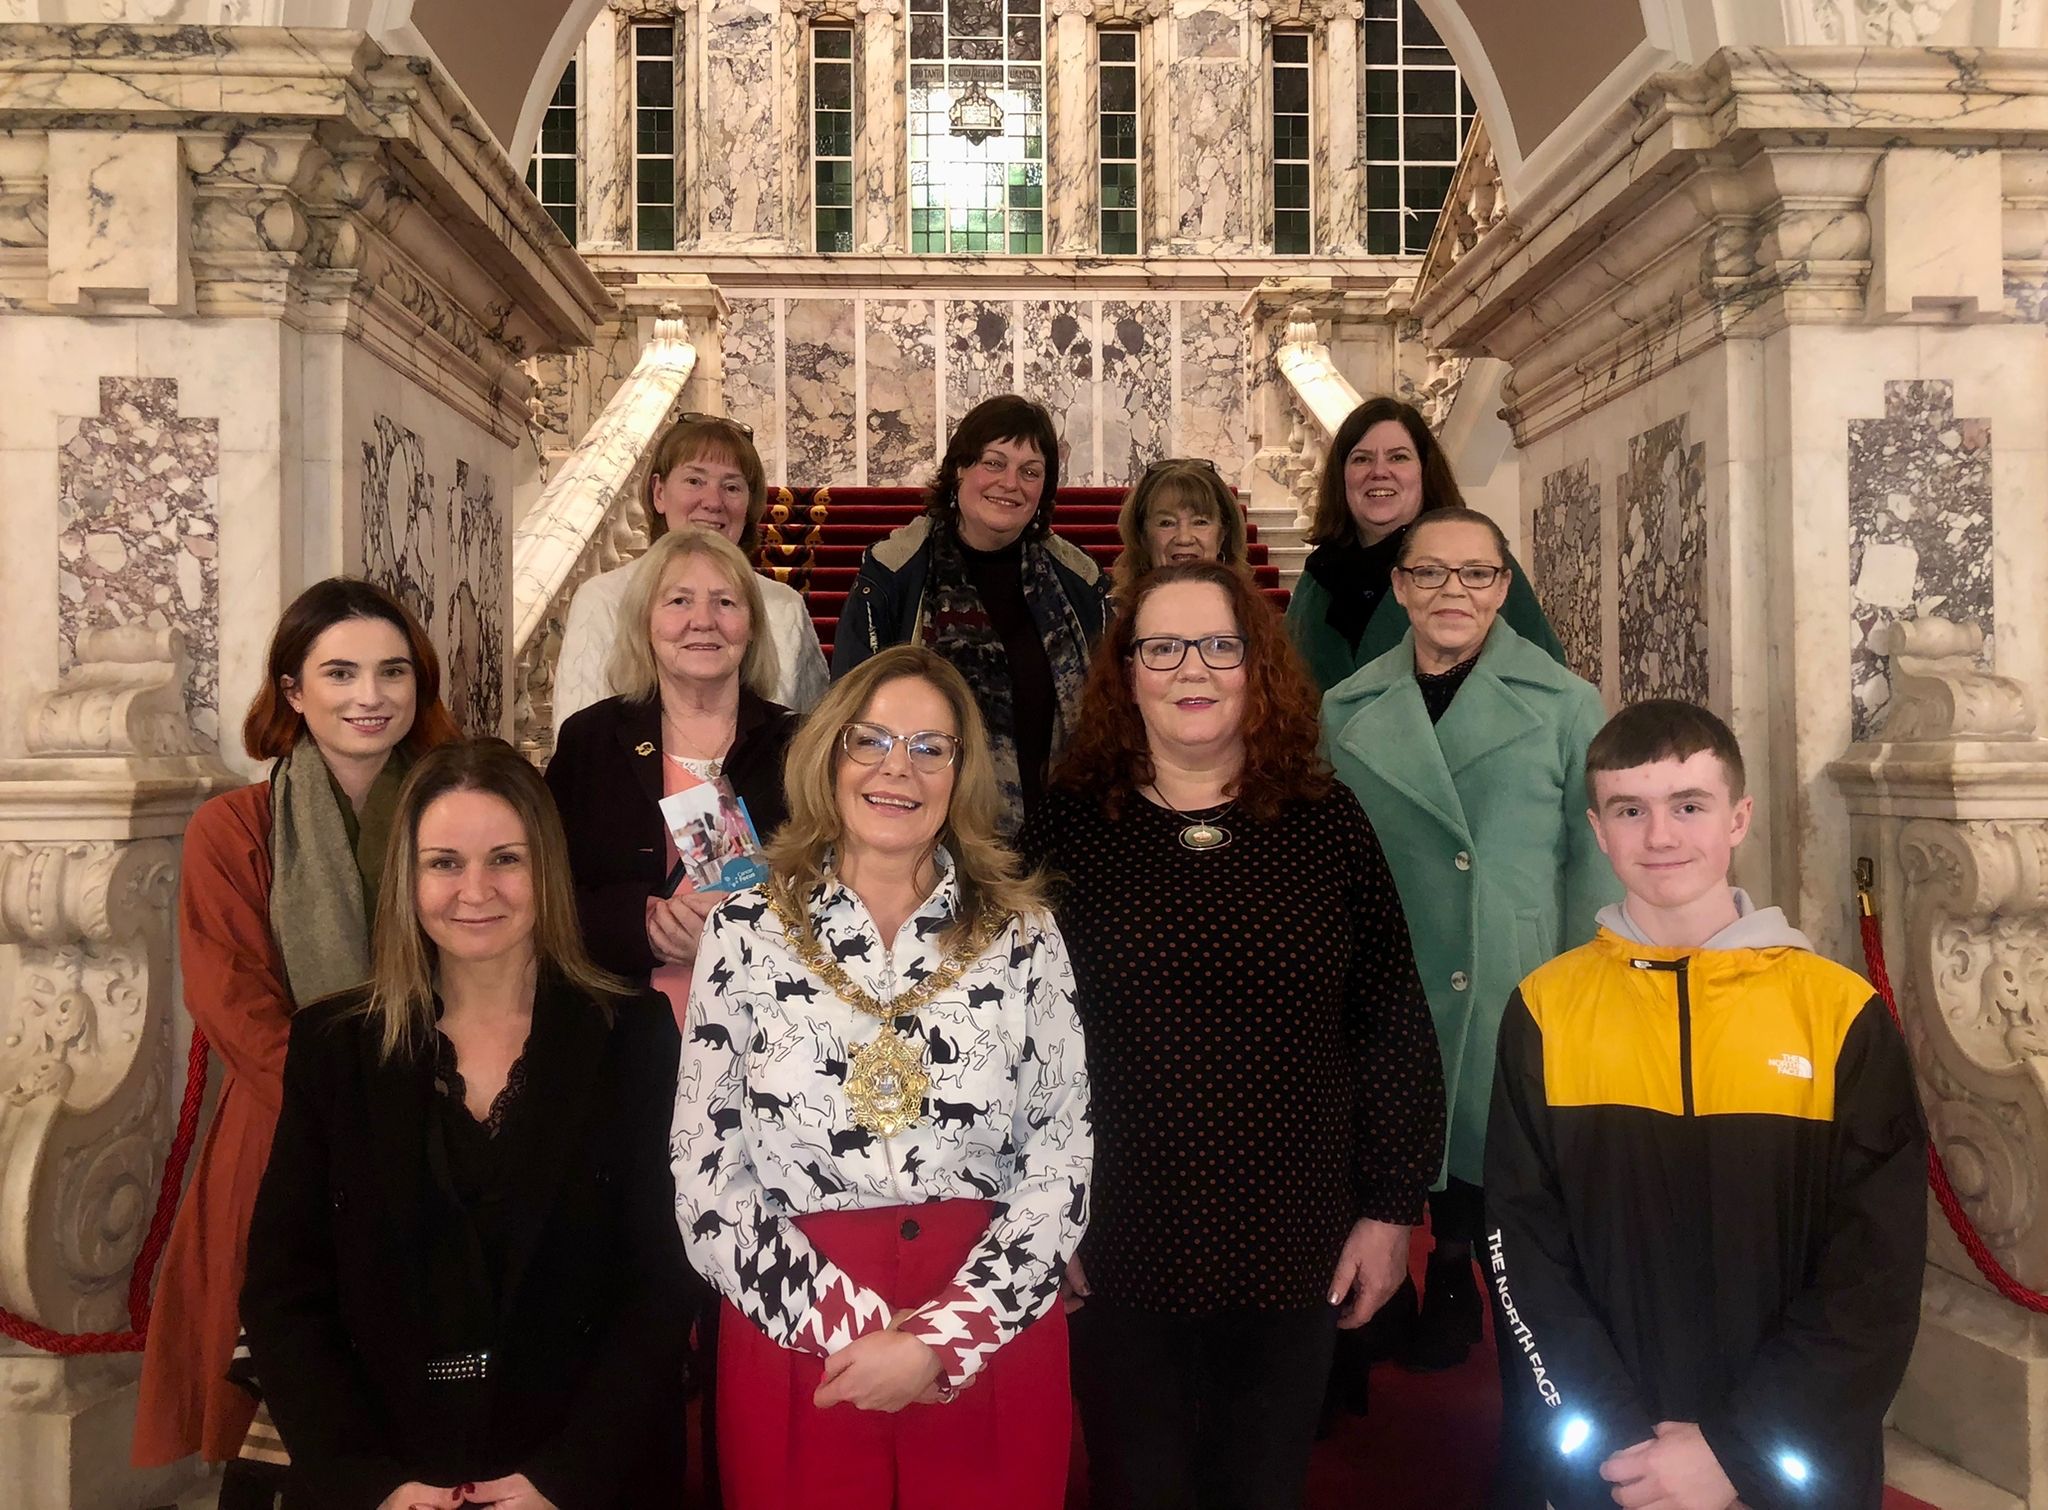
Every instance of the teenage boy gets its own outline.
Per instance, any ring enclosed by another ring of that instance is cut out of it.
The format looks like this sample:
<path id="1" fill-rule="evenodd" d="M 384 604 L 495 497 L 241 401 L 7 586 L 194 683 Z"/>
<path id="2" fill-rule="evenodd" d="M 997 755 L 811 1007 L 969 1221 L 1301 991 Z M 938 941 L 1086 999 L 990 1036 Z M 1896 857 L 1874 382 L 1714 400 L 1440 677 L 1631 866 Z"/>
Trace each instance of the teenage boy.
<path id="1" fill-rule="evenodd" d="M 1558 1510 L 1618 1505 L 1670 1510 L 1878 1509 L 1883 1497 L 1881 1426 L 1915 1338 L 1925 1243 L 1925 1130 L 1903 1041 L 1866 981 L 1821 957 L 1775 908 L 1758 909 L 1727 881 L 1731 857 L 1752 822 L 1740 750 L 1728 727 L 1704 708 L 1662 699 L 1623 710 L 1591 741 L 1586 766 L 1593 831 L 1626 891 L 1624 902 L 1601 910 L 1597 938 L 1533 972 L 1512 997 L 1503 1023 L 1485 1164 L 1489 1250 L 1481 1256 L 1495 1300 L 1499 1344 L 1523 1362 L 1504 1458 Z"/>

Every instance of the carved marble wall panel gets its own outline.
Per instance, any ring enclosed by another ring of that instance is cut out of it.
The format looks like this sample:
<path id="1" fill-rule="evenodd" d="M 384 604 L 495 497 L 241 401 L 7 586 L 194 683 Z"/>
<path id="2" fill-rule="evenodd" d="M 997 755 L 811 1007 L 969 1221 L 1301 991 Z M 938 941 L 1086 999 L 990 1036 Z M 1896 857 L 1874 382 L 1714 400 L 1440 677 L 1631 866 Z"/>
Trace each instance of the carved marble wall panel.
<path id="1" fill-rule="evenodd" d="M 766 298 L 732 297 L 723 338 L 723 373 L 725 413 L 753 428 L 756 447 L 771 475 L 783 475 L 780 413 L 781 357 L 777 325 L 777 301 Z"/>
<path id="2" fill-rule="evenodd" d="M 1114 482 L 1135 479 L 1149 463 L 1168 453 L 1171 445 L 1172 395 L 1172 357 L 1169 311 L 1165 303 L 1104 300 L 1101 304 L 1101 449 L 1103 477 Z"/>
<path id="3" fill-rule="evenodd" d="M 1619 696 L 1623 704 L 1653 697 L 1676 697 L 1704 703 L 1708 696 L 1708 656 L 1705 585 L 1705 444 L 1688 444 L 1689 417 L 1683 413 L 1628 440 L 1629 465 L 1619 482 Z"/>
<path id="4" fill-rule="evenodd" d="M 1995 629 L 1993 594 L 1992 436 L 1989 420 L 1956 418 L 1951 381 L 1926 380 L 1885 383 L 1885 417 L 1849 423 L 1850 574 L 1854 623 L 1850 677 L 1854 734 L 1859 739 L 1873 737 L 1891 693 L 1886 658 L 1876 642 L 1878 630 L 1896 620 L 1937 616 L 1980 624 L 1986 633 L 1985 665 Z"/>
<path id="5" fill-rule="evenodd" d="M 866 365 L 866 481 L 872 486 L 923 485 L 935 468 L 939 452 L 936 380 L 936 301 L 868 299 L 862 331 Z"/>
<path id="6" fill-rule="evenodd" d="M 186 707 L 205 750 L 216 748 L 219 732 L 218 490 L 220 469 L 219 419 L 181 415 L 176 380 L 101 378 L 99 414 L 60 420 L 58 429 L 60 669 L 77 664 L 80 637 L 92 629 L 126 625 L 181 631 L 191 665 L 185 690 Z"/>
<path id="7" fill-rule="evenodd" d="M 1181 58 L 1170 65 L 1170 96 L 1182 107 L 1175 111 L 1172 140 L 1174 237 L 1192 251 L 1207 252 L 1249 245 L 1252 219 L 1247 187 L 1247 166 L 1253 134 L 1252 108 L 1259 95 L 1258 70 L 1240 58 Z M 1184 18 L 1183 29 L 1192 21 L 1217 21 L 1236 31 L 1233 18 L 1212 16 Z"/>
<path id="8" fill-rule="evenodd" d="M 1563 645 L 1568 669 L 1596 685 L 1601 681 L 1603 645 L 1600 584 L 1602 537 L 1599 487 L 1588 461 L 1547 473 L 1541 480 L 1541 498 L 1534 512 L 1528 566 L 1540 604 Z"/>
<path id="9" fill-rule="evenodd" d="M 776 48 L 779 8 L 772 0 L 719 0 L 703 9 L 703 79 L 696 94 L 702 109 L 696 193 L 707 238 L 789 235 L 782 202 L 782 138 L 776 124 Z"/>
<path id="10" fill-rule="evenodd" d="M 1247 450 L 1247 384 L 1244 321 L 1236 301 L 1184 301 L 1175 306 L 1179 324 L 1176 354 L 1180 393 L 1173 449 L 1175 454 L 1211 458 L 1228 476 L 1235 476 Z"/>
<path id="11" fill-rule="evenodd" d="M 855 351 L 856 345 L 855 302 L 850 299 L 790 299 L 784 313 L 786 393 L 786 456 L 790 476 L 823 480 L 853 477 L 856 465 Z"/>
<path id="12" fill-rule="evenodd" d="M 1079 300 L 1032 301 L 1021 306 L 1023 369 L 1021 390 L 1048 407 L 1065 448 L 1061 476 L 1063 484 L 1090 485 L 1096 481 L 1095 444 L 1097 406 L 1095 400 L 1095 309 L 1093 301 Z"/>
<path id="13" fill-rule="evenodd" d="M 364 473 L 360 500 L 361 566 L 363 575 L 391 591 L 429 627 L 437 622 L 441 565 L 433 479 L 428 471 L 424 445 L 416 433 L 381 413 L 374 420 L 374 437 L 361 443 Z"/>
<path id="14" fill-rule="evenodd" d="M 491 478 L 458 459 L 447 508 L 451 523 L 454 567 L 442 635 L 448 660 L 443 673 L 448 708 L 465 732 L 475 736 L 504 734 L 505 676 L 509 648 L 505 631 L 506 575 L 509 547 Z"/>
<path id="15" fill-rule="evenodd" d="M 1013 333 L 1014 308 L 1009 301 L 964 299 L 946 303 L 946 412 L 948 426 L 984 399 L 1016 389 L 1015 344 Z"/>

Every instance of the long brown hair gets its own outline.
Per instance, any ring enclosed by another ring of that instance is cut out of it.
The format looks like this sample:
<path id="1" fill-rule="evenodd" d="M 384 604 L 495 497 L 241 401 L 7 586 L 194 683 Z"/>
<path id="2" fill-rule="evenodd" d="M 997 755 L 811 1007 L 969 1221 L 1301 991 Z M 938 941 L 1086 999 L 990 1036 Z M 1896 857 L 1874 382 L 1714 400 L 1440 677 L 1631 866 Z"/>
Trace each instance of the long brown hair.
<path id="1" fill-rule="evenodd" d="M 1320 754 L 1320 697 L 1278 615 L 1242 571 L 1216 561 L 1159 567 L 1136 583 L 1129 605 L 1115 616 L 1096 648 L 1082 694 L 1075 732 L 1053 774 L 1053 783 L 1065 790 L 1096 795 L 1108 816 L 1118 816 L 1126 799 L 1156 778 L 1144 721 L 1132 691 L 1131 662 L 1140 607 L 1151 593 L 1178 582 L 1216 586 L 1229 600 L 1234 620 L 1245 639 L 1244 764 L 1231 790 L 1236 803 L 1258 821 L 1270 820 L 1292 801 L 1321 799 L 1332 789 L 1333 773 Z"/>
<path id="2" fill-rule="evenodd" d="M 243 746 L 253 760 L 273 760 L 288 755 L 305 729 L 304 717 L 291 706 L 284 689 L 284 681 L 299 682 L 315 642 L 333 625 L 353 619 L 377 619 L 390 623 L 405 637 L 416 683 L 416 704 L 412 724 L 398 747 L 415 756 L 457 737 L 459 731 L 441 700 L 441 669 L 436 651 L 421 624 L 408 608 L 386 590 L 364 579 L 337 576 L 320 581 L 302 591 L 285 610 L 273 632 L 267 654 L 265 684 L 251 704 L 243 724 Z"/>
<path id="3" fill-rule="evenodd" d="M 1214 466 L 1197 459 L 1174 459 L 1153 464 L 1126 496 L 1119 513 L 1118 526 L 1124 549 L 1113 566 L 1115 589 L 1119 602 L 1126 602 L 1137 582 L 1156 566 L 1147 529 L 1147 514 L 1156 503 L 1171 509 L 1207 510 L 1219 518 L 1221 562 L 1245 568 L 1248 564 L 1247 530 L 1242 508 Z"/>
<path id="4" fill-rule="evenodd" d="M 517 813 L 526 834 L 535 898 L 534 948 L 540 976 L 561 979 L 608 1014 L 613 999 L 631 994 L 628 984 L 595 965 L 585 947 L 578 922 L 564 830 L 550 794 L 531 764 L 502 739 L 482 738 L 454 741 L 429 752 L 412 768 L 399 794 L 386 853 L 372 937 L 372 968 L 363 1012 L 379 1023 L 383 1058 L 420 1054 L 434 1031 L 438 951 L 420 923 L 416 903 L 419 825 L 427 808 L 444 795 L 468 790 L 503 799 Z"/>
<path id="5" fill-rule="evenodd" d="M 1367 432 L 1375 426 L 1390 419 L 1399 422 L 1408 434 L 1422 468 L 1422 498 L 1419 513 L 1445 507 L 1465 507 L 1465 502 L 1441 448 L 1421 413 L 1413 406 L 1389 396 L 1379 396 L 1362 402 L 1340 425 L 1327 452 L 1318 484 L 1316 508 L 1307 539 L 1310 545 L 1356 540 L 1358 528 L 1349 508 L 1345 482 L 1346 460 Z"/>
<path id="6" fill-rule="evenodd" d="M 947 949 L 971 932 L 983 910 L 1028 917 L 1045 912 L 1045 892 L 1039 876 L 1023 874 L 1020 860 L 999 838 L 997 823 L 1003 807 L 984 722 L 966 681 L 950 662 L 922 645 L 899 645 L 861 663 L 832 686 L 791 740 L 784 767 L 788 817 L 764 856 L 776 881 L 799 898 L 826 875 L 829 856 L 844 842 L 845 828 L 838 804 L 837 779 L 846 759 L 839 739 L 846 724 L 860 719 L 876 692 L 888 682 L 912 678 L 927 682 L 945 699 L 953 714 L 960 743 L 951 798 L 937 839 L 953 856 L 961 908 L 941 937 Z"/>

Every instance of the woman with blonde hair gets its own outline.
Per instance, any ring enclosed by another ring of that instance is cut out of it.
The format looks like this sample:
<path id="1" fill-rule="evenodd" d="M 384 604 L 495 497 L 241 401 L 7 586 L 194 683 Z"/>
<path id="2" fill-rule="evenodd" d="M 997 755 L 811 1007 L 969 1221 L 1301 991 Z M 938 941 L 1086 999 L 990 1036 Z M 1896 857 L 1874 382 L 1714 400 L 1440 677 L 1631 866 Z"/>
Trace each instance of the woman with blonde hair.
<path id="1" fill-rule="evenodd" d="M 797 720 L 768 696 L 777 679 L 776 649 L 763 629 L 762 582 L 735 545 L 708 529 L 688 528 L 667 533 L 636 563 L 623 596 L 609 679 L 618 692 L 577 714 L 563 726 L 546 775 L 568 837 L 578 907 L 590 953 L 609 971 L 667 994 L 680 1020 L 702 924 L 720 894 L 674 884 L 679 857 L 660 807 L 663 797 L 710 781 L 740 799 L 765 840 L 784 820 L 783 759 Z"/>
<path id="2" fill-rule="evenodd" d="M 1113 569 L 1114 592 L 1120 606 L 1128 606 L 1136 583 L 1155 567 L 1213 561 L 1248 570 L 1247 532 L 1242 509 L 1213 462 L 1205 458 L 1165 458 L 1150 465 L 1125 497 L 1117 523 L 1124 548 Z"/>
<path id="3" fill-rule="evenodd" d="M 275 1143 L 257 1202 L 241 1307 L 257 1372 L 292 1460 L 284 1504 L 338 1510 L 448 1510 L 477 1503 L 517 1510 L 678 1502 L 683 1489 L 679 1421 L 688 1300 L 663 1141 L 674 1092 L 679 1037 L 665 1005 L 595 967 L 580 943 L 563 833 L 541 779 L 515 750 L 495 739 L 445 745 L 416 764 L 400 795 L 377 911 L 369 984 L 307 1008 L 294 1019 Z"/>
<path id="4" fill-rule="evenodd" d="M 790 819 L 769 851 L 770 881 L 711 912 L 697 962 L 671 1143 L 678 1216 L 693 1262 L 725 1299 L 718 1368 L 719 1448 L 726 1502 L 740 1510 L 803 1504 L 970 1504 L 988 1510 L 1054 1510 L 1064 1497 L 1071 1408 L 1059 1277 L 1085 1226 L 1091 1143 L 1086 1072 L 1067 955 L 1040 888 L 996 838 L 1001 801 L 983 722 L 965 679 L 936 651 L 903 645 L 866 660 L 832 688 L 791 745 Z"/>
<path id="5" fill-rule="evenodd" d="M 759 544 L 759 527 L 767 504 L 767 479 L 749 426 L 725 416 L 686 412 L 658 440 L 649 463 L 642 499 L 650 536 L 657 542 L 670 531 L 695 526 L 722 535 L 750 560 Z M 574 594 L 565 619 L 552 690 L 552 718 L 558 738 L 570 716 L 605 697 L 628 690 L 610 680 L 613 647 L 621 625 L 632 621 L 623 610 L 634 563 L 629 563 L 586 581 Z M 761 575 L 762 612 L 755 617 L 763 641 L 775 648 L 776 664 L 763 696 L 801 713 L 822 696 L 830 677 L 815 627 L 801 593 L 785 583 Z"/>

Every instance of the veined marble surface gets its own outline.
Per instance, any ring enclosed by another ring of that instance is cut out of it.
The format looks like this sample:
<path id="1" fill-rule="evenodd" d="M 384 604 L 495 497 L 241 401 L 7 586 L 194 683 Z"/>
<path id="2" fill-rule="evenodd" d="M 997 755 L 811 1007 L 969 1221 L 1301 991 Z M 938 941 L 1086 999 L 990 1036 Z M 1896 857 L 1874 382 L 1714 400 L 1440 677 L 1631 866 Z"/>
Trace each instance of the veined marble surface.
<path id="1" fill-rule="evenodd" d="M 363 476 L 360 498 L 361 574 L 392 592 L 427 626 L 437 626 L 441 604 L 439 530 L 433 481 L 420 435 L 380 413 L 374 417 L 374 435 L 360 444 Z"/>
<path id="2" fill-rule="evenodd" d="M 219 530 L 220 420 L 181 415 L 176 380 L 102 377 L 99 414 L 60 420 L 57 436 L 60 532 L 57 538 L 61 668 L 74 666 L 79 636 L 89 629 L 128 625 L 178 629 L 186 639 L 190 667 L 185 692 L 187 709 L 203 749 L 217 748 L 219 733 Z"/>
<path id="3" fill-rule="evenodd" d="M 1860 740 L 1878 736 L 1890 694 L 1888 659 L 1871 644 L 1875 631 L 1892 620 L 1935 616 L 1983 627 L 1987 639 L 1979 659 L 1989 666 L 1994 649 L 1992 438 L 1989 420 L 1954 415 L 1954 384 L 1944 379 L 1886 382 L 1884 419 L 1850 421 L 1849 434 L 1850 569 L 1854 624 L 1850 687 L 1854 736 Z"/>
<path id="4" fill-rule="evenodd" d="M 1060 479 L 1064 485 L 1092 485 L 1096 479 L 1095 438 L 1095 368 L 1094 307 L 1092 301 L 1053 300 L 1024 303 L 1021 307 L 1023 362 L 1022 391 L 1047 407 L 1065 447 Z"/>
<path id="5" fill-rule="evenodd" d="M 1152 462 L 1169 453 L 1172 430 L 1172 356 L 1169 312 L 1165 303 L 1104 300 L 1101 306 L 1101 353 L 1102 403 L 1100 408 L 1102 475 L 1106 482 L 1134 481 Z"/>
<path id="6" fill-rule="evenodd" d="M 780 394 L 782 363 L 777 327 L 777 301 L 770 298 L 732 297 L 723 338 L 723 377 L 726 414 L 752 427 L 757 450 L 771 477 L 787 476 L 783 455 Z"/>
<path id="7" fill-rule="evenodd" d="M 948 300 L 944 305 L 946 328 L 946 406 L 948 427 L 983 399 L 1016 390 L 1014 312 L 1011 301 L 991 299 Z"/>
<path id="8" fill-rule="evenodd" d="M 1600 489 L 1590 462 L 1581 462 L 1542 476 L 1540 500 L 1533 513 L 1531 545 L 1527 563 L 1538 599 L 1564 647 L 1567 667 L 1596 686 L 1601 682 L 1603 645 L 1600 584 L 1603 548 Z"/>
<path id="9" fill-rule="evenodd" d="M 1244 320 L 1235 301 L 1189 301 L 1176 303 L 1179 325 L 1176 357 L 1179 374 L 1179 394 L 1173 450 L 1180 455 L 1206 457 L 1217 462 L 1227 478 L 1238 476 L 1247 452 L 1247 382 Z"/>
<path id="10" fill-rule="evenodd" d="M 778 68 L 777 36 L 780 7 L 772 0 L 714 0 L 702 12 L 704 78 L 696 96 L 702 103 L 696 193 L 706 238 L 787 237 L 781 189 L 783 162 L 776 107 L 778 80 L 796 77 L 809 59 L 786 58 Z M 689 123 L 678 120 L 679 132 Z"/>
<path id="11" fill-rule="evenodd" d="M 1629 439 L 1629 465 L 1619 484 L 1619 697 L 1624 704 L 1654 697 L 1677 697 L 1704 704 L 1708 695 L 1708 648 L 1705 588 L 1705 443 L 1688 444 L 1688 415 L 1681 414 Z"/>
<path id="12" fill-rule="evenodd" d="M 445 648 L 444 686 L 448 708 L 464 732 L 474 736 L 505 735 L 506 682 L 511 660 L 505 621 L 509 542 L 489 475 L 458 459 L 446 507 L 453 553 L 453 570 L 441 643 Z"/>
<path id="13" fill-rule="evenodd" d="M 940 443 L 937 414 L 935 301 L 921 299 L 899 300 L 868 298 L 862 332 L 866 364 L 866 481 L 873 486 L 923 485 L 936 469 Z"/>
<path id="14" fill-rule="evenodd" d="M 787 432 L 784 440 L 790 476 L 826 480 L 856 476 L 855 354 L 857 342 L 853 299 L 791 299 L 786 305 L 784 321 Z"/>

